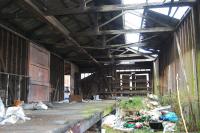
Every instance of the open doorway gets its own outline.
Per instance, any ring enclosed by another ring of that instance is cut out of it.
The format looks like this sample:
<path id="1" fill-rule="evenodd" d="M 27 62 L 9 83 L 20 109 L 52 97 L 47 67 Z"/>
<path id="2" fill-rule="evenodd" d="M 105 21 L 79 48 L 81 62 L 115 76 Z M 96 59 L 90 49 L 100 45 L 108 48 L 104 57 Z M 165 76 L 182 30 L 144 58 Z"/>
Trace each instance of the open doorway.
<path id="1" fill-rule="evenodd" d="M 69 100 L 69 96 L 71 91 L 71 86 L 70 88 L 71 83 L 70 85 L 71 79 L 71 74 L 70 76 L 71 72 L 71 64 L 69 63 L 65 63 L 65 68 L 64 83 L 64 100 Z"/>

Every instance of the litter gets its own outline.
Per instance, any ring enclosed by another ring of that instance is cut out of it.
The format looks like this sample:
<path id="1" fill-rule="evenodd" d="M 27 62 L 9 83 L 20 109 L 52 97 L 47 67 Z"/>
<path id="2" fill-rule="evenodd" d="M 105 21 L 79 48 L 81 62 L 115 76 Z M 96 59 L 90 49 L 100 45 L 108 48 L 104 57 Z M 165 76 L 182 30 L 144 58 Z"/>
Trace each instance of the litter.
<path id="1" fill-rule="evenodd" d="M 160 116 L 162 115 L 161 112 L 157 111 L 149 111 L 148 114 L 150 116 L 150 120 L 154 121 L 158 121 Z"/>
<path id="2" fill-rule="evenodd" d="M 63 100 L 55 103 L 69 103 L 69 99 L 67 99 Z"/>
<path id="3" fill-rule="evenodd" d="M 114 127 L 114 126 L 116 122 L 116 116 L 114 115 L 108 115 L 110 116 L 105 116 L 107 117 L 103 118 L 102 122 L 102 126 L 113 127 Z"/>
<path id="4" fill-rule="evenodd" d="M 172 111 L 172 109 L 171 105 L 167 106 L 163 106 L 153 109 L 156 111 Z"/>
<path id="5" fill-rule="evenodd" d="M 160 120 L 166 121 L 177 122 L 178 121 L 178 117 L 177 117 L 176 113 L 172 112 L 169 112 L 160 116 Z"/>
<path id="6" fill-rule="evenodd" d="M 162 123 L 164 127 L 163 133 L 168 132 L 175 132 L 176 130 L 175 131 L 176 127 L 176 123 L 168 122 L 164 122 Z"/>
<path id="7" fill-rule="evenodd" d="M 2 118 L 3 120 L 3 118 L 5 114 L 5 108 L 1 98 L 0 96 L 0 122 Z"/>
<path id="8" fill-rule="evenodd" d="M 28 110 L 47 110 L 48 108 L 48 106 L 42 102 L 37 102 L 39 103 L 25 104 L 23 105 L 23 109 Z"/>
<path id="9" fill-rule="evenodd" d="M 25 122 L 26 120 L 30 120 L 31 118 L 25 116 L 24 112 L 22 107 L 9 107 L 6 112 L 5 116 L 2 118 L 4 118 L 0 123 L 0 125 L 9 124 L 14 124 L 19 120 L 23 120 Z"/>
<path id="10" fill-rule="evenodd" d="M 150 127 L 155 130 L 163 130 L 164 128 L 162 122 L 163 121 L 150 121 L 149 124 Z"/>
<path id="11" fill-rule="evenodd" d="M 136 123 L 132 121 L 129 121 L 125 122 L 123 126 L 126 128 L 135 128 L 136 124 Z"/>
<path id="12" fill-rule="evenodd" d="M 93 98 L 93 100 L 100 101 L 98 100 L 103 100 L 99 98 L 99 95 L 94 95 Z"/>
<path id="13" fill-rule="evenodd" d="M 45 104 L 41 102 L 40 102 L 36 104 L 35 109 L 38 110 L 47 110 L 48 108 L 49 107 Z"/>
<path id="14" fill-rule="evenodd" d="M 157 95 L 149 94 L 147 94 L 147 97 L 152 100 L 158 101 L 159 100 Z"/>
<path id="15" fill-rule="evenodd" d="M 135 123 L 135 128 L 137 129 L 141 129 L 143 127 L 143 123 L 139 122 Z"/>
<path id="16" fill-rule="evenodd" d="M 177 115 L 173 112 L 172 113 L 172 108 L 169 104 L 169 106 L 161 106 L 156 95 L 149 94 L 148 97 L 143 99 L 134 97 L 132 98 L 126 99 L 122 101 L 118 100 L 119 104 L 119 108 L 116 109 L 116 113 L 115 115 L 111 115 L 105 118 L 102 125 L 107 126 L 119 131 L 128 132 L 136 130 L 146 130 L 150 132 L 154 131 L 158 131 L 171 132 L 175 131 L 176 123 L 178 119 Z M 148 107 L 149 104 L 149 109 Z"/>

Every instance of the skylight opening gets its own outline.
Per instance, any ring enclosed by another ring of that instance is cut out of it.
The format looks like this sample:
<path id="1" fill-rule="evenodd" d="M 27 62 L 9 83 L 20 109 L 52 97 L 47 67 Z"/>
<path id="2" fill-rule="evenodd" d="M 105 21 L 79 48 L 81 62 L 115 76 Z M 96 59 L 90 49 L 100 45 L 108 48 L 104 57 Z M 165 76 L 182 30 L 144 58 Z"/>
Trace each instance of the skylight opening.
<path id="1" fill-rule="evenodd" d="M 141 28 L 142 18 L 142 17 L 135 15 L 139 13 L 142 14 L 143 14 L 143 11 L 145 10 L 134 10 L 132 11 L 127 12 L 124 16 L 124 28 L 127 29 L 139 29 Z M 139 41 L 140 34 L 136 33 L 128 33 L 126 34 L 125 35 L 127 45 L 129 43 L 134 43 Z"/>
<path id="2" fill-rule="evenodd" d="M 171 11 L 169 15 L 170 17 L 174 17 L 175 13 L 176 12 L 178 7 L 173 7 L 172 6 Z"/>
<path id="3" fill-rule="evenodd" d="M 183 7 L 179 7 L 175 15 L 174 14 L 174 18 L 179 19 L 180 19 L 184 16 L 186 12 L 189 8 L 189 6 L 185 6 Z"/>
<path id="4" fill-rule="evenodd" d="M 124 29 L 138 29 L 142 28 L 142 19 L 141 14 L 143 14 L 144 10 L 129 10 L 124 16 Z M 172 7 L 171 10 L 171 12 L 169 7 L 157 8 L 153 8 L 149 9 L 155 12 L 159 12 L 157 13 L 163 14 L 170 17 L 173 17 L 177 19 L 181 19 L 184 15 L 188 9 L 190 7 L 186 6 L 184 7 Z M 156 2 L 165 3 L 171 2 L 171 0 L 136 0 L 122 0 L 122 3 L 126 5 L 127 4 L 139 4 L 149 2 L 147 3 L 152 3 Z M 126 44 L 135 43 L 140 41 L 140 34 L 138 33 L 127 33 L 126 35 L 125 33 Z M 131 48 L 134 50 L 138 51 L 142 53 L 152 53 L 152 52 L 139 47 L 133 46 L 129 48 Z M 173 0 L 176 1 L 180 1 L 178 0 Z"/>
<path id="5" fill-rule="evenodd" d="M 161 14 L 168 15 L 169 11 L 169 8 L 167 7 L 165 8 L 155 8 L 149 9 L 156 12 L 157 12 Z"/>
<path id="6" fill-rule="evenodd" d="M 169 16 L 180 20 L 185 14 L 186 12 L 190 7 L 189 6 L 185 6 L 183 7 L 173 7 L 172 6 L 171 11 L 169 15 Z M 169 9 L 170 8 L 167 7 L 163 8 L 155 8 L 149 9 L 155 12 L 157 12 L 161 14 L 167 15 L 168 17 Z"/>
<path id="7" fill-rule="evenodd" d="M 87 77 L 88 77 L 94 73 L 81 73 L 81 79 L 83 79 Z"/>
<path id="8" fill-rule="evenodd" d="M 140 34 L 134 33 L 127 33 L 126 36 L 126 42 L 127 44 L 134 43 L 139 41 L 139 38 Z"/>

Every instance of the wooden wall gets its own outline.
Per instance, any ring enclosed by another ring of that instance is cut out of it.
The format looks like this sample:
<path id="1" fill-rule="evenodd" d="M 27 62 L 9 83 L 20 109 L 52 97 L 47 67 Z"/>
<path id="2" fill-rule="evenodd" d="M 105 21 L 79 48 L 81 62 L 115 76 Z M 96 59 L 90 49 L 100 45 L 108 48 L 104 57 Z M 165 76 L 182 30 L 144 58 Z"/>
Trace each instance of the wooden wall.
<path id="1" fill-rule="evenodd" d="M 177 102 L 177 87 L 180 93 L 181 102 L 189 131 L 195 131 L 200 125 L 199 117 L 200 115 L 199 91 L 199 87 L 197 82 L 198 78 L 197 71 L 200 66 L 197 65 L 197 62 L 200 58 L 197 58 L 198 53 L 197 50 L 198 44 L 197 46 L 197 41 L 200 37 L 196 35 L 198 31 L 195 22 L 196 15 L 193 9 L 186 17 L 179 26 L 177 30 L 173 35 L 171 39 L 173 41 L 169 42 L 164 46 L 159 59 L 159 70 L 160 86 L 157 91 L 164 96 L 168 95 L 172 98 L 176 98 L 172 101 L 175 105 Z"/>
<path id="2" fill-rule="evenodd" d="M 28 75 L 28 48 L 29 46 L 28 41 L 21 37 L 8 30 L 1 27 L 0 28 L 0 95 L 4 101 L 6 103 L 9 105 L 13 103 L 13 100 L 18 99 L 20 96 L 20 100 L 27 101 L 28 87 L 29 78 Z M 20 87 L 20 92 L 19 90 Z"/>
<path id="3" fill-rule="evenodd" d="M 53 100 L 54 101 L 62 100 L 64 96 L 64 59 L 58 57 L 53 54 L 50 55 L 50 51 L 47 50 L 39 46 L 34 44 L 29 40 L 23 36 L 3 26 L 0 29 L 0 96 L 3 100 L 6 105 L 12 105 L 14 100 L 18 99 L 22 100 L 26 102 L 45 101 Z M 51 94 L 50 92 L 51 87 L 53 88 Z M 59 78 L 59 82 L 57 82 Z"/>
<path id="4" fill-rule="evenodd" d="M 51 101 L 56 101 L 63 100 L 64 98 L 64 60 L 57 56 L 53 54 L 51 54 L 50 59 L 50 78 L 51 94 Z"/>
<path id="5" fill-rule="evenodd" d="M 30 44 L 30 48 L 29 55 L 30 53 L 29 64 L 29 70 L 30 82 L 30 86 L 28 100 L 30 102 L 45 101 L 49 101 L 49 90 L 50 72 L 50 52 L 43 48 L 32 43 Z"/>
<path id="6" fill-rule="evenodd" d="M 89 98 L 93 95 L 101 95 L 105 97 L 113 95 L 124 96 L 142 95 L 146 95 L 147 93 L 152 91 L 152 63 L 146 63 L 137 66 L 133 65 L 115 66 L 105 66 L 101 68 L 95 69 L 97 70 L 92 72 L 95 73 L 88 77 L 81 80 L 81 91 L 83 95 L 84 98 Z M 135 72 L 124 72 L 126 71 L 121 72 L 117 72 L 117 70 L 132 70 L 135 69 L 150 69 L 149 73 L 145 71 Z M 122 82 L 122 79 L 120 79 L 120 74 L 122 75 L 132 75 L 132 79 L 129 78 L 130 76 L 127 78 L 129 79 L 123 79 L 123 82 L 121 86 L 120 82 Z M 148 73 L 149 75 L 149 87 L 147 87 L 147 84 L 146 77 L 139 76 L 139 75 Z M 132 83 L 132 87 L 128 86 L 131 81 Z"/>

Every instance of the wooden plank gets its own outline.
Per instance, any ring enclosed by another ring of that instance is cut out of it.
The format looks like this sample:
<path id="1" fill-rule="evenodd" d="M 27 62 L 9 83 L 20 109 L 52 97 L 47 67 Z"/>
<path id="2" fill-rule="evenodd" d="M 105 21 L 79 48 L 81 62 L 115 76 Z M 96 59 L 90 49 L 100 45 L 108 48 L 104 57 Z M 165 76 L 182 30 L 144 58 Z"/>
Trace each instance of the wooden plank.
<path id="1" fill-rule="evenodd" d="M 88 31 L 73 33 L 74 35 L 81 36 L 92 36 L 96 35 L 94 36 L 99 35 L 108 35 L 112 34 L 112 35 L 131 33 L 155 33 L 168 32 L 172 32 L 176 29 L 175 28 L 169 27 L 153 27 L 155 28 L 151 28 L 137 29 L 128 29 L 116 30 L 112 30 L 96 31 L 97 30 L 93 31 Z"/>
<path id="2" fill-rule="evenodd" d="M 31 78 L 30 82 L 30 86 L 28 100 L 29 102 L 44 101 L 49 101 L 49 86 L 50 74 L 49 76 L 50 70 L 50 53 L 46 50 L 36 45 L 31 43 L 30 46 L 29 64 L 29 74 Z"/>
<path id="3" fill-rule="evenodd" d="M 132 91 L 126 90 L 125 91 L 121 91 L 111 92 L 101 92 L 98 94 L 142 94 L 140 93 L 146 94 L 151 91 L 143 90 L 136 90 Z"/>

